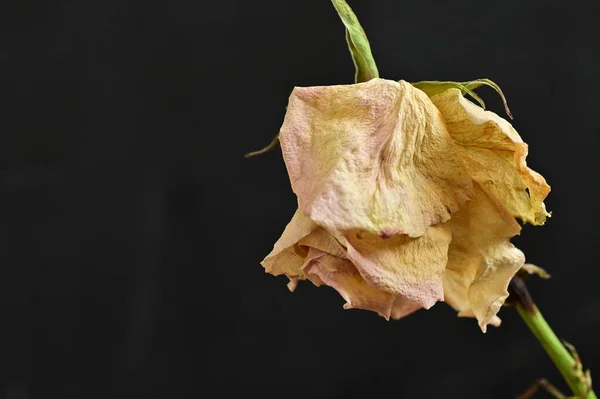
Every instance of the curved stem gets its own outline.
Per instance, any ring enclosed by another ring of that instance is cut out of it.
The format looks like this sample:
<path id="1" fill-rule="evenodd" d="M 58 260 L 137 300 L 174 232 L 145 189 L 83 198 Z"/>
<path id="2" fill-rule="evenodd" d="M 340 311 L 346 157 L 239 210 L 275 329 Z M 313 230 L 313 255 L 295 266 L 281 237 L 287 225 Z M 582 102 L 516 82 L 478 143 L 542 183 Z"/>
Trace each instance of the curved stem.
<path id="1" fill-rule="evenodd" d="M 598 399 L 592 388 L 589 373 L 584 371 L 580 360 L 573 348 L 569 344 L 567 348 L 556 335 L 546 321 L 537 307 L 533 302 L 524 284 L 523 280 L 516 275 L 511 283 L 511 293 L 516 299 L 516 307 L 518 312 L 537 339 L 560 372 L 574 394 L 577 398 L 586 399 Z"/>
<path id="2" fill-rule="evenodd" d="M 374 59 L 372 53 L 370 45 L 365 32 L 360 23 L 357 17 L 345 0 L 331 0 L 333 5 L 346 28 L 346 40 L 356 69 L 355 78 L 355 83 L 364 82 L 380 76 Z"/>

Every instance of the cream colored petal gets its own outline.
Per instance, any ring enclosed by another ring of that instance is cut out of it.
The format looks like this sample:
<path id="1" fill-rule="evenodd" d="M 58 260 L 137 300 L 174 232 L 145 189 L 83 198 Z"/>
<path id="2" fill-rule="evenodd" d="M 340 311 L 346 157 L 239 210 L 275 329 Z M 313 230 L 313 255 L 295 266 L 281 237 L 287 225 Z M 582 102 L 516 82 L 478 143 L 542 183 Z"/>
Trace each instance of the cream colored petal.
<path id="1" fill-rule="evenodd" d="M 300 209 L 314 221 L 334 234 L 351 230 L 361 230 L 385 237 L 400 233 L 415 237 L 423 235 L 431 225 L 447 221 L 452 213 L 460 208 L 471 192 L 471 180 L 456 153 L 455 146 L 437 109 L 425 94 L 408 83 L 373 78 L 368 82 L 351 85 L 297 88 L 292 92 L 284 122 L 280 132 L 280 142 L 293 189 L 298 197 Z"/>
<path id="2" fill-rule="evenodd" d="M 543 201 L 551 190 L 542 176 L 527 167 L 526 160 L 528 148 L 519 135 L 509 122 L 492 112 L 484 110 L 463 97 L 458 89 L 450 89 L 431 98 L 444 117 L 449 133 L 459 146 L 459 153 L 465 162 L 473 179 L 478 182 L 487 193 L 501 202 L 509 210 L 511 214 L 525 222 L 540 225 L 544 223 L 548 215 Z"/>
<path id="3" fill-rule="evenodd" d="M 498 316 L 493 316 L 488 322 L 484 331 L 485 333 L 487 329 L 487 325 L 491 325 L 495 327 L 499 327 L 500 326 L 502 321 L 501 320 Z M 458 317 L 472 318 L 476 318 L 476 316 L 471 309 L 467 311 L 464 311 L 458 312 Z"/>
<path id="4" fill-rule="evenodd" d="M 413 238 L 403 235 L 396 235 L 387 239 L 383 239 L 373 234 L 358 232 L 351 232 L 346 235 L 347 257 L 356 267 L 368 284 L 395 295 L 401 296 L 427 309 L 438 301 L 443 299 L 442 277 L 447 263 L 448 249 L 451 239 L 450 226 L 446 224 L 431 226 L 423 237 Z"/>
<path id="5" fill-rule="evenodd" d="M 470 286 L 475 279 L 480 261 L 478 257 L 470 255 L 468 248 L 462 248 L 455 244 L 449 251 L 449 259 L 448 268 L 445 272 L 443 280 L 444 294 L 444 301 L 457 311 L 460 317 L 475 317 L 468 297 Z"/>
<path id="6" fill-rule="evenodd" d="M 391 318 L 396 320 L 406 316 L 422 308 L 420 305 L 401 296 L 397 296 L 392 306 L 391 314 Z"/>
<path id="7" fill-rule="evenodd" d="M 475 316 L 478 320 L 481 328 L 485 332 L 487 324 L 498 324 L 499 320 L 495 319 L 496 314 L 508 296 L 507 288 L 511 279 L 524 263 L 524 254 L 509 242 L 510 238 L 520 233 L 520 226 L 502 205 L 493 201 L 479 186 L 475 185 L 475 195 L 464 210 L 456 213 L 450 223 L 453 237 L 448 252 L 448 263 L 444 279 L 445 300 L 463 316 Z"/>
<path id="8" fill-rule="evenodd" d="M 297 210 L 269 255 L 261 262 L 266 272 L 275 275 L 285 275 L 291 278 L 289 287 L 292 292 L 296 285 L 294 278 L 304 278 L 304 274 L 300 269 L 305 260 L 306 254 L 297 244 L 302 238 L 307 236 L 318 226 L 301 212 Z"/>
<path id="9" fill-rule="evenodd" d="M 289 290 L 289 291 L 294 292 L 297 287 L 299 279 L 294 277 L 290 277 L 288 282 L 287 287 Z"/>
<path id="10" fill-rule="evenodd" d="M 307 236 L 301 239 L 298 244 L 303 247 L 311 247 L 340 258 L 344 258 L 346 254 L 346 248 L 335 238 L 331 234 L 321 227 L 317 227 Z"/>
<path id="11" fill-rule="evenodd" d="M 347 250 L 336 238 L 324 229 L 317 226 L 298 210 L 271 252 L 262 263 L 267 272 L 276 275 L 286 275 L 289 279 L 288 288 L 293 292 L 296 288 L 299 280 L 308 278 L 317 286 L 325 284 L 337 290 L 346 301 L 344 309 L 357 308 L 374 311 L 386 318 L 390 317 L 397 319 L 417 310 L 421 307 L 413 302 L 401 297 L 378 289 L 367 284 L 356 268 L 349 260 L 345 259 Z"/>
<path id="12" fill-rule="evenodd" d="M 394 295 L 380 290 L 367 284 L 355 267 L 349 260 L 337 257 L 318 250 L 310 247 L 306 265 L 303 269 L 307 276 L 315 285 L 319 286 L 324 284 L 336 289 L 345 300 L 344 310 L 354 308 L 368 310 L 376 312 L 384 318 L 389 319 L 395 300 Z"/>

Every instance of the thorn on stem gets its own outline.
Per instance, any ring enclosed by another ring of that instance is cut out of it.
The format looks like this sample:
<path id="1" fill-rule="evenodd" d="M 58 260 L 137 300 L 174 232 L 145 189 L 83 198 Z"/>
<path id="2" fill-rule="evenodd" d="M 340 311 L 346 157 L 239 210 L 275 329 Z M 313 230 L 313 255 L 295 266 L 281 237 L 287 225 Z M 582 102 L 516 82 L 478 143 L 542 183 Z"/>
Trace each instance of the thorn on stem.
<path id="1" fill-rule="evenodd" d="M 573 369 L 576 371 L 582 371 L 582 364 L 581 359 L 575 347 L 575 346 L 564 340 L 562 340 L 562 342 L 565 347 L 573 358 L 575 362 L 574 361 Z"/>

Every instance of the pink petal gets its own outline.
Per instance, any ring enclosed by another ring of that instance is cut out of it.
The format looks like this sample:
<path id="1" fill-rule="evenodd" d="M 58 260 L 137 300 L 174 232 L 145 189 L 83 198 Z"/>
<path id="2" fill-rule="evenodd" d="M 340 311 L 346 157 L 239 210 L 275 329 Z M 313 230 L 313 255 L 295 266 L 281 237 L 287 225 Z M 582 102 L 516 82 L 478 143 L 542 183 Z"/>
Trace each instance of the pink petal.
<path id="1" fill-rule="evenodd" d="M 382 290 L 407 299 L 427 309 L 434 305 L 438 301 L 443 300 L 443 291 L 442 278 L 447 262 L 448 247 L 451 240 L 451 234 L 449 225 L 436 225 L 429 228 L 424 236 L 416 238 L 412 238 L 405 235 L 396 235 L 387 239 L 367 233 L 356 232 L 348 233 L 345 238 L 348 250 L 347 257 L 356 267 L 367 283 Z"/>
<path id="2" fill-rule="evenodd" d="M 390 236 L 398 233 L 418 237 L 426 233 L 429 226 L 448 220 L 452 212 L 457 211 L 471 194 L 471 182 L 438 110 L 424 93 L 403 81 L 398 82 L 380 79 L 373 79 L 367 82 L 351 85 L 297 88 L 291 94 L 285 120 L 280 132 L 280 142 L 293 189 L 298 197 L 300 210 L 321 226 L 335 234 L 353 230 L 361 230 L 377 235 Z"/>

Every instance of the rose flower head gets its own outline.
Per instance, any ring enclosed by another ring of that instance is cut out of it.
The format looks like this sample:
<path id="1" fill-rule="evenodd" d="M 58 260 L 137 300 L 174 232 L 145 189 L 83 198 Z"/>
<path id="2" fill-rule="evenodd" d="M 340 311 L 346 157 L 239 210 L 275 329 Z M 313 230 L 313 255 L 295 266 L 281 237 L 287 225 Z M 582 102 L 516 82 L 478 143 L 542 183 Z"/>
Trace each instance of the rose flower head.
<path id="1" fill-rule="evenodd" d="M 399 318 L 421 308 L 428 309 L 438 301 L 445 301 L 462 316 L 475 317 L 484 333 L 488 324 L 498 325 L 500 321 L 496 315 L 508 295 L 507 286 L 513 276 L 524 264 L 524 254 L 509 242 L 521 229 L 516 219 L 536 225 L 542 225 L 548 215 L 543 202 L 550 190 L 543 177 L 526 166 L 528 147 L 508 121 L 466 99 L 461 90 L 451 87 L 428 94 L 408 82 L 375 78 L 366 82 L 348 85 L 294 88 L 279 137 L 292 188 L 298 199 L 298 209 L 270 254 L 261 262 L 268 273 L 290 277 L 289 289 L 294 290 L 299 280 L 309 280 L 317 286 L 326 285 L 336 289 L 346 302 L 344 307 L 371 310 L 386 318 Z"/>

